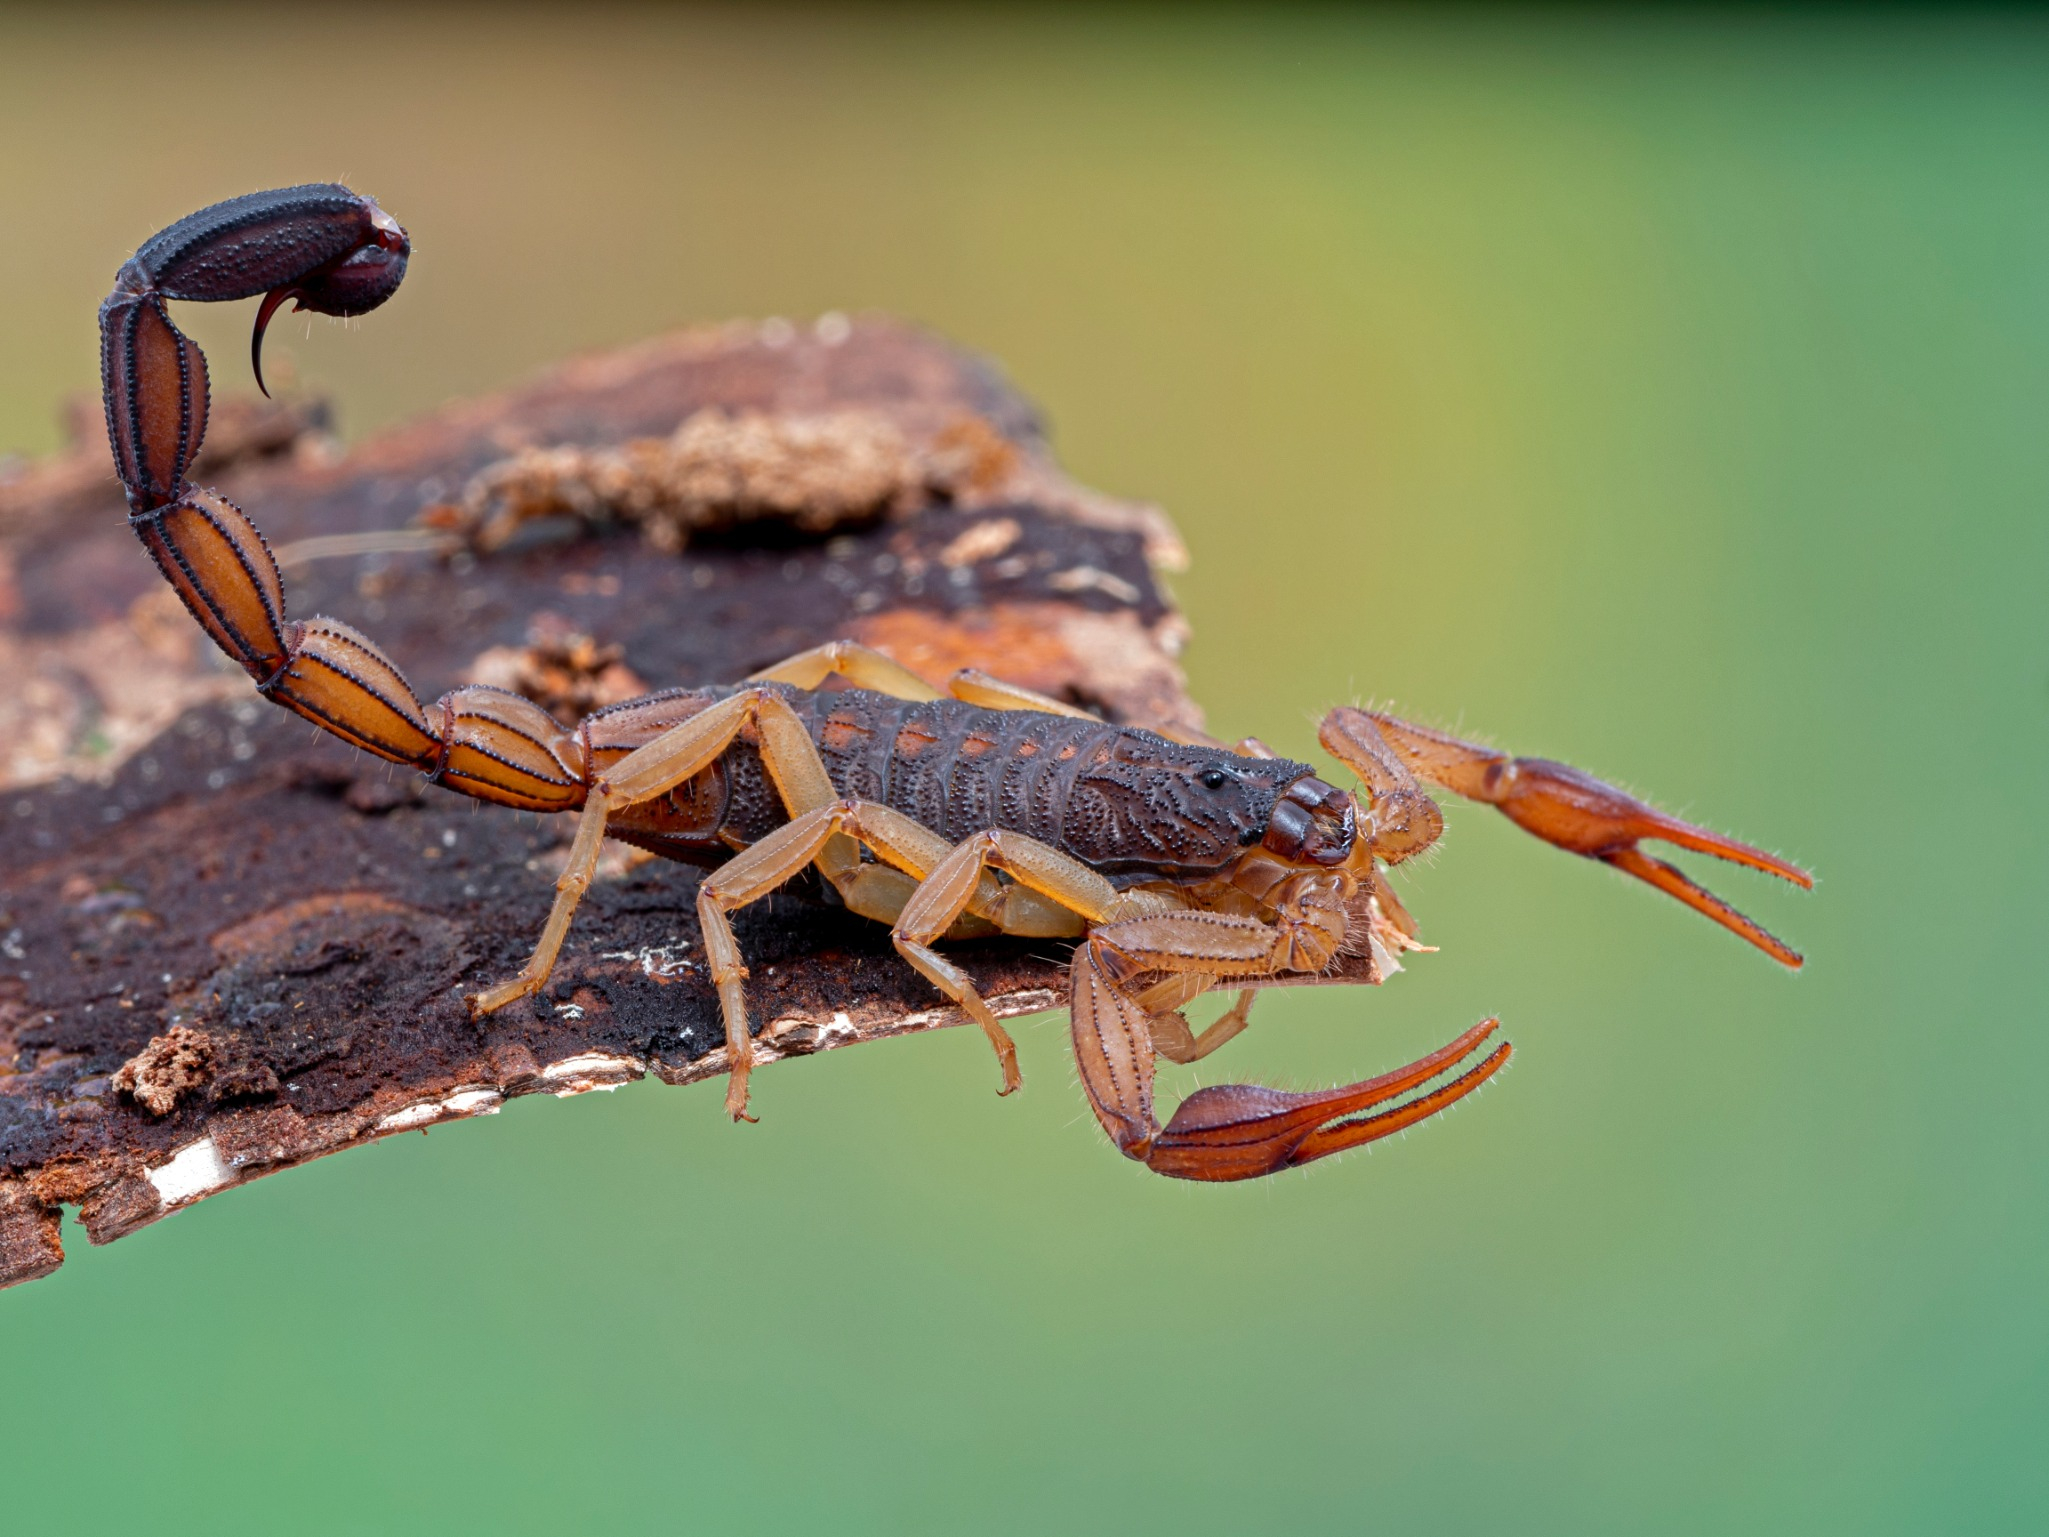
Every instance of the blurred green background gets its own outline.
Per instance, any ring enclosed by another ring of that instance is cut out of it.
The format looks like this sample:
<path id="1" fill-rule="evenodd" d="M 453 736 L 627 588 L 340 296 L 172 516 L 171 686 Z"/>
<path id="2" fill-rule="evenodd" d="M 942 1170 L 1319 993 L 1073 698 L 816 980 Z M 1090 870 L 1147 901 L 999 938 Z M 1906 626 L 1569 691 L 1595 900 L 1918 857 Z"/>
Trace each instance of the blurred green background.
<path id="1" fill-rule="evenodd" d="M 1028 1092 L 999 1104 L 980 1037 L 957 1030 L 771 1068 L 757 1083 L 758 1128 L 727 1126 L 714 1088 L 518 1101 L 500 1117 L 385 1143 L 231 1193 L 103 1251 L 0 1299 L 0 1429 L 8 1531 L 794 1530 L 2026 1531 L 2049 1524 L 2049 1141 L 2042 1109 L 2049 729 L 2049 24 L 2024 15 L 1075 12 L 509 13 L 0 13 L 0 451 L 52 448 L 58 397 L 95 385 L 94 308 L 119 261 L 152 230 L 210 200 L 264 185 L 346 176 L 409 224 L 419 252 L 403 295 L 358 327 L 279 325 L 272 344 L 362 432 L 583 349 L 695 319 L 879 306 L 923 319 L 1006 360 L 1083 480 L 1165 502 L 1189 538 L 1192 685 L 1218 727 L 1308 753 L 1317 710 L 1359 696 L 1593 769 L 1817 867 L 1816 895 L 1716 867 L 1712 882 L 1812 955 L 1798 977 L 1642 887 L 1542 849 L 1484 809 L 1453 807 L 1443 853 L 1403 888 L 1441 952 L 1382 990 L 1276 996 L 1225 1056 L 1169 1078 L 1321 1084 L 1386 1069 L 1500 1010 L 1521 1055 L 1478 1100 L 1372 1153 L 1248 1187 L 1187 1188 L 1122 1162 L 1082 1106 L 1058 1014 L 1020 1029 Z M 185 311 L 230 380 L 249 319 Z"/>

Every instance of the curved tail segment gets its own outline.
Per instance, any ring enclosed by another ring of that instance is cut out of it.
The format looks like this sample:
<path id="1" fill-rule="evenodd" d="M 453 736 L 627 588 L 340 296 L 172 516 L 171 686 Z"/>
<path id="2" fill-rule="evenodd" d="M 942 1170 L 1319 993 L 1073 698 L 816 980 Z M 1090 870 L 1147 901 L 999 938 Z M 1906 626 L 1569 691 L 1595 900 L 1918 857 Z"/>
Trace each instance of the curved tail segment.
<path id="1" fill-rule="evenodd" d="M 172 323 L 165 300 L 232 301 L 264 295 L 252 339 L 252 361 L 261 388 L 261 339 L 272 313 L 288 298 L 300 309 L 338 316 L 367 314 L 391 297 L 403 280 L 410 253 L 409 236 L 377 203 L 337 184 L 313 184 L 239 196 L 187 216 L 150 238 L 122 268 L 100 311 L 103 381 L 108 428 L 116 465 L 134 510 L 143 511 L 176 500 L 205 433 L 208 398 L 207 368 L 202 352 Z"/>
<path id="2" fill-rule="evenodd" d="M 170 319 L 165 300 L 228 301 L 264 296 L 251 346 L 259 377 L 262 328 L 281 303 L 339 317 L 365 313 L 386 301 L 402 282 L 411 248 L 406 232 L 373 201 L 336 184 L 316 184 L 239 196 L 184 218 L 148 240 L 122 268 L 100 311 L 104 395 L 110 444 L 131 508 L 130 525 L 194 618 L 268 698 L 366 750 L 478 798 L 537 812 L 576 809 L 588 794 L 588 758 L 579 739 L 523 697 L 474 685 L 423 707 L 397 667 L 353 627 L 328 618 L 290 622 L 278 566 L 262 534 L 238 506 L 185 478 L 205 435 L 209 394 L 206 358 Z"/>

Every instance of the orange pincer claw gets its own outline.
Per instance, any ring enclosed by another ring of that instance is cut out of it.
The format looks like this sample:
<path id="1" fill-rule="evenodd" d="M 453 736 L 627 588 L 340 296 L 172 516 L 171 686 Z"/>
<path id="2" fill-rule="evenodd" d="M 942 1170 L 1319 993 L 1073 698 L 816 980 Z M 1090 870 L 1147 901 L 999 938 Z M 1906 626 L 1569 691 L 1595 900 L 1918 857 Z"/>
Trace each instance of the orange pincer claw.
<path id="1" fill-rule="evenodd" d="M 1802 956 L 1670 864 L 1642 853 L 1639 841 L 1654 838 L 1774 875 L 1809 890 L 1813 877 L 1801 867 L 1758 848 L 1662 813 L 1626 792 L 1566 764 L 1538 758 L 1518 758 L 1377 712 L 1363 712 L 1418 777 L 1496 808 L 1525 831 L 1561 849 L 1610 864 L 1662 890 L 1750 942 L 1792 969 L 1803 965 Z"/>
<path id="2" fill-rule="evenodd" d="M 1806 870 L 1766 851 L 1668 815 L 1605 782 L 1565 764 L 1535 758 L 1513 760 L 1504 786 L 1492 802 L 1522 828 L 1562 849 L 1600 859 L 1642 839 L 1656 839 L 1769 873 L 1809 890 L 1813 879 Z"/>
<path id="3" fill-rule="evenodd" d="M 1662 813 L 1628 793 L 1569 765 L 1540 758 L 1519 758 L 1381 713 L 1363 712 L 1418 777 L 1468 798 L 1495 806 L 1523 829 L 1561 849 L 1599 859 L 1648 837 L 1771 873 L 1809 890 L 1813 877 L 1801 867 L 1758 848 Z"/>
<path id="4" fill-rule="evenodd" d="M 1633 844 L 1598 856 L 1606 863 L 1651 884 L 1753 944 L 1790 969 L 1801 969 L 1805 958 L 1765 928 L 1688 877 L 1675 866 L 1645 853 Z M 1800 882 L 1811 887 L 1811 879 Z"/>
<path id="5" fill-rule="evenodd" d="M 1813 877 L 1802 868 L 1758 848 L 1662 813 L 1620 790 L 1564 764 L 1538 759 L 1514 759 L 1495 805 L 1518 826 L 1553 845 L 1604 862 L 1650 884 L 1739 935 L 1791 969 L 1803 966 L 1803 957 L 1764 928 L 1666 862 L 1641 852 L 1638 840 L 1656 839 L 1772 874 L 1808 890 Z"/>
<path id="6" fill-rule="evenodd" d="M 1294 1094 L 1249 1084 L 1201 1089 L 1184 1100 L 1166 1127 L 1153 1138 L 1144 1160 L 1153 1171 L 1176 1178 L 1217 1182 L 1260 1177 L 1375 1141 L 1427 1118 L 1474 1091 L 1505 1064 L 1513 1049 L 1506 1041 L 1457 1078 L 1395 1108 L 1361 1119 L 1348 1119 L 1420 1086 L 1470 1055 L 1495 1031 L 1499 1020 L 1490 1018 L 1425 1058 L 1381 1077 L 1326 1091 Z"/>

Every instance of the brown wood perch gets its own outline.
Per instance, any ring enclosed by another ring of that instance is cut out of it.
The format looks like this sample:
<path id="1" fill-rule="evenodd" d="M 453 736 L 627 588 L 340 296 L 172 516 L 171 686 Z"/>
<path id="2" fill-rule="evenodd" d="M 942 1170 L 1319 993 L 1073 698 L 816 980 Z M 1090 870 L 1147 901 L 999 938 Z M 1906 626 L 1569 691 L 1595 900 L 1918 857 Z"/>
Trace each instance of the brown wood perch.
<path id="1" fill-rule="evenodd" d="M 121 497 L 96 430 L 65 457 L 0 477 L 0 818 L 10 835 L 0 846 L 0 1286 L 45 1275 L 61 1264 L 60 1207 L 74 1203 L 93 1242 L 106 1242 L 232 1184 L 386 1134 L 495 1110 L 512 1095 L 578 1092 L 652 1074 L 678 1085 L 723 1072 L 722 1032 L 692 910 L 696 872 L 663 862 L 610 858 L 544 995 L 473 1023 L 461 993 L 515 971 L 541 921 L 572 822 L 476 809 L 269 709 L 191 625 L 123 524 Z M 900 323 L 831 317 L 806 330 L 777 322 L 688 332 L 566 365 L 520 390 L 452 407 L 339 455 L 315 412 L 224 407 L 216 421 L 249 421 L 205 473 L 261 520 L 290 569 L 293 608 L 364 622 L 426 696 L 473 678 L 521 688 L 567 715 L 644 688 L 730 679 L 837 635 L 865 640 L 932 678 L 976 666 L 1131 723 L 1200 723 L 1173 659 L 1185 629 L 1153 577 L 1182 556 L 1163 514 L 1077 488 L 1055 468 L 1033 410 L 987 364 Z M 881 927 L 792 899 L 742 915 L 751 1007 L 768 1060 L 964 1021 L 892 952 Z M 790 484 L 762 468 L 781 442 L 816 449 L 819 422 L 860 422 L 861 473 L 889 495 L 842 497 L 829 530 L 783 496 L 762 519 L 703 495 L 658 520 L 599 522 L 530 495 L 475 554 L 431 532 L 538 462 L 581 473 L 651 455 L 699 488 L 724 440 L 750 454 L 733 485 Z M 1040 940 L 953 947 L 1001 1015 L 1057 1007 L 1065 971 Z M 916 461 L 892 475 L 872 457 L 894 444 Z"/>

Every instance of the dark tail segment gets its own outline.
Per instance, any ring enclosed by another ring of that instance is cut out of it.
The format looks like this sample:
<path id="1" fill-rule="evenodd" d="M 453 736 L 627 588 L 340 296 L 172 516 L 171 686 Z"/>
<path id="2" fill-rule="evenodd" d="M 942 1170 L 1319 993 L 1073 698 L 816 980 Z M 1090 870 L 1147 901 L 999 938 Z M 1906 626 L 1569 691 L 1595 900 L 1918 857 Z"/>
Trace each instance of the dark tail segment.
<path id="1" fill-rule="evenodd" d="M 236 505 L 185 480 L 205 435 L 209 395 L 206 359 L 170 320 L 164 299 L 219 301 L 265 295 L 253 345 L 260 346 L 263 324 L 285 299 L 324 314 L 354 315 L 379 306 L 402 281 L 409 253 L 408 236 L 377 204 L 339 185 L 320 184 L 252 194 L 203 209 L 154 236 L 123 268 L 100 311 L 105 408 L 114 462 L 131 504 L 131 526 L 194 618 L 266 696 L 368 752 L 409 766 L 476 798 L 540 812 L 574 809 L 588 796 L 588 754 L 581 736 L 564 731 L 538 704 L 498 690 L 466 686 L 424 708 L 397 667 L 368 639 L 336 620 L 288 621 L 281 574 L 262 534 Z"/>
<path id="2" fill-rule="evenodd" d="M 201 349 L 174 326 L 159 297 L 126 287 L 135 270 L 132 262 L 122 270 L 122 283 L 101 306 L 103 389 L 108 431 L 116 468 L 135 512 L 163 507 L 178 496 L 205 435 L 209 401 L 208 371 Z"/>
<path id="3" fill-rule="evenodd" d="M 152 291 L 170 299 L 218 302 L 250 298 L 297 282 L 378 239 L 377 204 L 340 184 L 311 184 L 248 194 L 217 203 L 179 220 L 145 242 L 132 261 Z"/>
<path id="4" fill-rule="evenodd" d="M 100 311 L 103 381 L 109 435 L 115 463 L 135 512 L 147 512 L 176 500 L 205 435 L 208 401 L 207 368 L 200 350 L 171 322 L 164 300 L 229 301 L 266 295 L 252 342 L 259 383 L 262 327 L 285 299 L 319 313 L 356 316 L 375 308 L 397 291 L 411 251 L 405 231 L 372 201 L 336 184 L 315 184 L 246 195 L 191 214 L 152 237 L 122 269 Z"/>
<path id="5" fill-rule="evenodd" d="M 518 695 L 480 686 L 461 687 L 424 708 L 399 670 L 371 641 L 341 621 L 318 617 L 298 624 L 287 619 L 281 576 L 264 537 L 240 509 L 212 491 L 190 488 L 173 503 L 131 516 L 131 523 L 165 578 L 216 644 L 247 672 L 266 696 L 370 753 L 412 767 L 473 797 L 529 810 L 557 812 L 581 805 L 587 792 L 587 753 L 579 736 L 565 730 L 539 706 Z"/>

